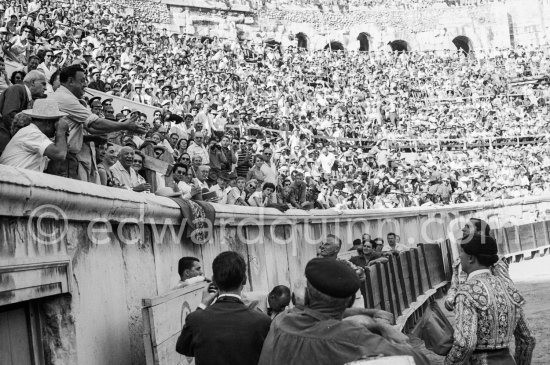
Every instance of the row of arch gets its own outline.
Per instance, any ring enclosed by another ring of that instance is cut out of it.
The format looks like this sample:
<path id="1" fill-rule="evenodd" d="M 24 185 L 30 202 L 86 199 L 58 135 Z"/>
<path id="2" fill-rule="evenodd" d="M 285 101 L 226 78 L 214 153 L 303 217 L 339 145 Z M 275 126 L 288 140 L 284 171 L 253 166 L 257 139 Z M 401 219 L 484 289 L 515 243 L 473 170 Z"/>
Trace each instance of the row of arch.
<path id="1" fill-rule="evenodd" d="M 461 50 L 465 53 L 469 53 L 472 49 L 472 41 L 466 36 L 461 35 L 456 37 L 451 42 L 456 46 L 457 50 Z M 371 37 L 368 33 L 362 32 L 356 37 L 359 42 L 359 51 L 363 51 L 365 52 L 370 51 Z M 393 51 L 404 52 L 412 51 L 408 42 L 404 40 L 395 40 L 388 43 Z M 302 32 L 296 34 L 297 44 L 298 48 L 308 48 L 309 40 L 308 36 Z M 345 49 L 343 44 L 339 41 L 331 41 L 323 48 L 336 51 Z"/>

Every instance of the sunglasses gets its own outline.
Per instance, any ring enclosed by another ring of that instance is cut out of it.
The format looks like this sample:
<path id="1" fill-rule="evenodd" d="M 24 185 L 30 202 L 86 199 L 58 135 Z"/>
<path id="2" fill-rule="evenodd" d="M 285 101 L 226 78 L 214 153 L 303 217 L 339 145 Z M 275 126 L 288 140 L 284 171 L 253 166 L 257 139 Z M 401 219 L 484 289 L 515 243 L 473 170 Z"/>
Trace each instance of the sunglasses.
<path id="1" fill-rule="evenodd" d="M 190 158 L 183 157 L 181 158 L 179 159 L 181 160 L 190 160 Z"/>
<path id="2" fill-rule="evenodd" d="M 248 187 L 251 188 L 256 188 L 256 186 L 252 184 L 249 184 Z"/>

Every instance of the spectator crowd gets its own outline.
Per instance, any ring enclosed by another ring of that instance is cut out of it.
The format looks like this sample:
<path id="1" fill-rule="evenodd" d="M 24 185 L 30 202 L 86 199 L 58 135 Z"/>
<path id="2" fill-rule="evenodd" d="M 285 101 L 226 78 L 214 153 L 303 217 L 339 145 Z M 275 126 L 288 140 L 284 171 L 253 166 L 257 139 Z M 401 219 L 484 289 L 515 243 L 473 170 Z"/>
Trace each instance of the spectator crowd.
<path id="1" fill-rule="evenodd" d="M 277 44 L 172 34 L 147 22 L 138 10 L 133 16 L 117 2 L 82 4 L 32 1 L 27 3 L 5 2 L 0 30 L 2 53 L 0 85 L 0 163 L 140 192 L 174 191 L 184 197 L 227 204 L 300 209 L 364 209 L 436 205 L 513 198 L 544 193 L 549 188 L 548 127 L 549 89 L 544 82 L 514 87 L 516 78 L 547 74 L 550 63 L 550 53 L 544 47 L 522 47 L 471 52 L 367 52 L 321 50 L 309 52 L 296 46 L 283 49 Z M 145 104 L 136 110 L 125 107 L 114 111 L 115 96 Z M 85 88 L 106 92 L 106 98 L 92 97 Z M 153 6 L 140 8 L 152 11 L 147 20 L 161 15 Z M 8 73 L 4 60 L 19 66 Z M 157 109 L 149 116 L 143 108 Z"/>

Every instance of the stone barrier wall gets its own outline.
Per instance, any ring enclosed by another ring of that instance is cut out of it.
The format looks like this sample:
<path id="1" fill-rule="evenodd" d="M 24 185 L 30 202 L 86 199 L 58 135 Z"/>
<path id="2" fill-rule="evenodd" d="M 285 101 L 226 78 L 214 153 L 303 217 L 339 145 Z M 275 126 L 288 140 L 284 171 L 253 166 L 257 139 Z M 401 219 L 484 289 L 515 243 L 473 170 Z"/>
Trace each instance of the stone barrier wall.
<path id="1" fill-rule="evenodd" d="M 343 241 L 342 251 L 349 250 L 353 239 L 365 233 L 384 238 L 389 231 L 401 236 L 401 243 L 411 247 L 426 243 L 424 248 L 435 247 L 443 261 L 428 259 L 414 264 L 417 255 L 430 255 L 418 248 L 388 264 L 370 270 L 371 282 L 380 282 L 375 276 L 390 278 L 393 287 L 371 285 L 370 291 L 401 290 L 399 302 L 390 303 L 388 293 L 366 299 L 399 315 L 404 313 L 414 297 L 428 287 L 434 287 L 449 274 L 448 261 L 442 259 L 455 250 L 454 242 L 467 218 L 474 216 L 487 219 L 496 232 L 502 248 L 509 254 L 536 250 L 540 242 L 548 242 L 546 211 L 550 209 L 550 196 L 441 207 L 426 207 L 386 210 L 350 211 L 310 211 L 292 210 L 282 213 L 274 209 L 214 205 L 216 214 L 209 243 L 198 245 L 182 229 L 187 223 L 175 202 L 167 198 L 100 186 L 0 165 L 0 307 L 30 301 L 38 307 L 47 364 L 144 364 L 146 356 L 143 343 L 142 299 L 165 295 L 177 281 L 177 262 L 181 256 L 195 256 L 201 258 L 206 275 L 211 276 L 211 261 L 220 251 L 233 250 L 242 253 L 248 263 L 249 279 L 246 290 L 265 291 L 277 284 L 295 285 L 302 280 L 305 263 L 316 255 L 316 247 L 328 233 L 337 234 Z M 411 293 L 410 272 L 403 269 L 410 259 L 412 268 L 425 272 L 437 268 L 437 276 L 427 278 Z M 427 245 L 448 240 L 446 245 Z"/>

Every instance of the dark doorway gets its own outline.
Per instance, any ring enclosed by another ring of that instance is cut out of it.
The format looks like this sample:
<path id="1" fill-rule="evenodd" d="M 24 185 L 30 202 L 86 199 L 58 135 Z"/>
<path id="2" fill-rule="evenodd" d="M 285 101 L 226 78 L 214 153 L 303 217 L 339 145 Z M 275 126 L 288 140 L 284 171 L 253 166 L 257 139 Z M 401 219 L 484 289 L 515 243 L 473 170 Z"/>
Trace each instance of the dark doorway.
<path id="1" fill-rule="evenodd" d="M 297 47 L 299 48 L 303 48 L 307 49 L 308 47 L 308 40 L 309 42 L 308 36 L 301 32 L 297 34 L 296 33 L 297 43 L 298 41 Z"/>
<path id="2" fill-rule="evenodd" d="M 361 32 L 357 38 L 357 39 L 360 43 L 359 51 L 368 52 L 370 47 L 370 36 L 368 33 L 362 32 L 362 34 Z"/>
<path id="3" fill-rule="evenodd" d="M 342 43 L 337 41 L 333 41 L 326 45 L 324 49 L 329 49 L 333 51 L 343 51 L 344 49 L 344 47 Z"/>
<path id="4" fill-rule="evenodd" d="M 460 50 L 467 54 L 472 50 L 472 46 L 471 41 L 468 37 L 464 36 L 457 36 L 452 40 L 453 44 L 457 47 L 457 50 Z"/>
<path id="5" fill-rule="evenodd" d="M 408 42 L 407 42 L 403 40 L 395 40 L 387 44 L 391 47 L 392 51 L 405 52 L 407 52 L 411 50 L 410 46 L 409 46 Z"/>

